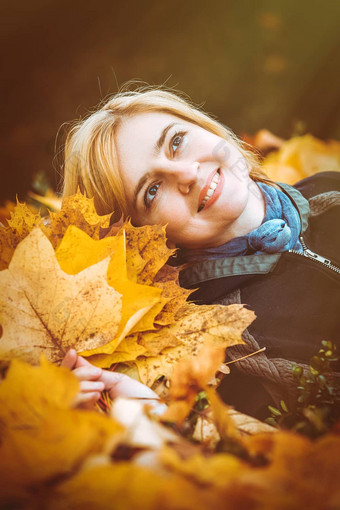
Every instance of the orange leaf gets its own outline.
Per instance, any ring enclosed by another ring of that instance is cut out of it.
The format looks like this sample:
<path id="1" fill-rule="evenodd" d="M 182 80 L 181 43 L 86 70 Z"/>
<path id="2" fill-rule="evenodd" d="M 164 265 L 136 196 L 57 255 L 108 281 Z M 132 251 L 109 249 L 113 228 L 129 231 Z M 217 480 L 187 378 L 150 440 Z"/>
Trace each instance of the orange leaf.
<path id="1" fill-rule="evenodd" d="M 0 227 L 0 271 L 7 268 L 12 257 L 15 249 L 19 242 L 23 240 L 41 220 L 40 215 L 31 211 L 26 204 L 17 201 L 17 204 L 14 208 L 13 212 L 10 212 L 10 219 L 7 219 L 8 227 Z"/>
<path id="2" fill-rule="evenodd" d="M 94 239 L 99 239 L 100 237 L 101 228 L 107 228 L 110 220 L 110 214 L 103 216 L 99 216 L 96 211 L 94 205 L 94 198 L 88 199 L 78 191 L 75 195 L 65 198 L 60 211 L 56 212 L 57 213 L 50 212 L 50 217 L 51 221 L 49 225 L 45 227 L 45 233 L 50 240 L 54 248 L 58 246 L 69 225 L 75 225 Z"/>

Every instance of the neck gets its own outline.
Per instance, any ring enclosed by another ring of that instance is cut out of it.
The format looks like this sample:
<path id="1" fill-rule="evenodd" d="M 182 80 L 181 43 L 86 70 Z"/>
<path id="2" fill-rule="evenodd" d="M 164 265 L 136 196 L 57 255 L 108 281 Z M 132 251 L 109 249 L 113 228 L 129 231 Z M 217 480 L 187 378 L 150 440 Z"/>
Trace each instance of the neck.
<path id="1" fill-rule="evenodd" d="M 244 210 L 240 216 L 231 227 L 228 233 L 228 239 L 224 240 L 227 242 L 234 238 L 242 236 L 247 234 L 260 226 L 263 221 L 265 214 L 265 201 L 261 190 L 253 180 L 250 180 L 249 187 L 249 196 L 248 201 Z"/>

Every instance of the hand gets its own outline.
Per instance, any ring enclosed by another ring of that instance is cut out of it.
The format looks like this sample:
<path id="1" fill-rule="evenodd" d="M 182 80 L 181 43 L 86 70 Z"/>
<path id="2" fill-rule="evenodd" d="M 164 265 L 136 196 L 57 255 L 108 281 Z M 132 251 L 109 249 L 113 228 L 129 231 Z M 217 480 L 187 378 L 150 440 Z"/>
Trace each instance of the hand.
<path id="1" fill-rule="evenodd" d="M 76 404 L 90 409 L 99 400 L 101 392 L 105 389 L 112 400 L 118 396 L 141 399 L 145 399 L 145 403 L 148 403 L 154 406 L 155 412 L 159 412 L 164 411 L 165 405 L 160 403 L 158 395 L 148 387 L 124 374 L 103 370 L 94 366 L 84 358 L 78 355 L 74 349 L 71 349 L 65 356 L 61 364 L 73 371 L 80 382 L 80 392 L 77 397 Z"/>
<path id="2" fill-rule="evenodd" d="M 105 388 L 104 382 L 100 380 L 103 370 L 87 362 L 77 354 L 75 350 L 71 349 L 67 353 L 63 359 L 61 365 L 71 370 L 77 378 L 80 384 L 80 390 L 75 401 L 75 405 L 78 406 L 88 408 L 93 408 L 96 402 L 100 399 L 101 393 Z"/>

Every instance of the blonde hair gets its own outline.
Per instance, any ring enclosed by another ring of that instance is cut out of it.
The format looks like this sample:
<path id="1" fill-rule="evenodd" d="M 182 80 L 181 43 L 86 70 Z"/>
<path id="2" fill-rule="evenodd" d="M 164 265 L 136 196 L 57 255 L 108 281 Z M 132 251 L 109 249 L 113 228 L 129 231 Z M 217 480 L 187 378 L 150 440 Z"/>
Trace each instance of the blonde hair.
<path id="1" fill-rule="evenodd" d="M 176 93 L 158 88 L 145 87 L 132 91 L 123 91 L 113 96 L 99 109 L 83 120 L 76 122 L 67 135 L 64 152 L 64 173 L 63 196 L 69 196 L 75 193 L 78 189 L 89 197 L 94 197 L 95 206 L 99 214 L 106 214 L 115 211 L 115 216 L 126 215 L 128 210 L 118 163 L 115 135 L 122 119 L 139 113 L 154 112 L 168 113 L 200 126 L 235 145 L 243 155 L 250 171 L 250 175 L 253 180 L 272 183 L 260 169 L 256 156 L 246 148 L 245 144 L 238 139 L 232 131 Z"/>

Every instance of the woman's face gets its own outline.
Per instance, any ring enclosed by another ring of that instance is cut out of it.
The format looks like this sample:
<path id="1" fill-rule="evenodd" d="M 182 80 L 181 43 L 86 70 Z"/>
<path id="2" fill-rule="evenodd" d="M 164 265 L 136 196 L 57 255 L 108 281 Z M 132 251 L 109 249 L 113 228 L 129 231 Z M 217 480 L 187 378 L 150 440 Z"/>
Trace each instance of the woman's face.
<path id="1" fill-rule="evenodd" d="M 252 221 L 250 208 L 253 182 L 250 178 L 245 160 L 239 150 L 225 140 L 198 126 L 166 113 L 151 112 L 139 114 L 124 119 L 118 129 L 116 139 L 121 176 L 125 191 L 130 215 L 135 225 L 156 224 L 167 225 L 167 235 L 170 242 L 177 246 L 191 248 L 201 248 L 218 246 L 238 235 L 249 232 L 248 223 Z"/>

